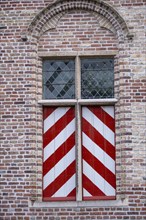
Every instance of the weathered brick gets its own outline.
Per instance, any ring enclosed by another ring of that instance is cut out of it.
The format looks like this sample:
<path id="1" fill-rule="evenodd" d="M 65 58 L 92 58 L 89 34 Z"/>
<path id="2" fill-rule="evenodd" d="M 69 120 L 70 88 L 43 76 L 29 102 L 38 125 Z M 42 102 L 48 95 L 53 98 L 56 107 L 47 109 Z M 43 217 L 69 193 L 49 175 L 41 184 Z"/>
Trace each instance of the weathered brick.
<path id="1" fill-rule="evenodd" d="M 60 4 L 54 11 L 50 13 L 51 4 L 58 1 L 50 0 L 24 0 L 8 1 L 0 0 L 0 5 L 1 9 L 0 16 L 1 20 L 0 29 L 0 72 L 0 78 L 1 82 L 0 91 L 1 134 L 0 163 L 1 168 L 0 175 L 0 183 L 1 187 L 0 204 L 1 210 L 0 215 L 0 219 L 5 220 L 26 220 L 30 219 L 34 220 L 41 219 L 57 220 L 64 219 L 70 220 L 75 219 L 145 219 L 145 175 L 144 171 L 145 163 L 145 139 L 146 109 L 145 105 L 146 87 L 145 64 L 145 32 L 144 28 L 145 24 L 145 0 L 105 0 L 106 6 L 100 4 L 103 9 L 98 13 L 93 9 L 90 1 L 86 1 L 89 5 L 83 8 L 79 8 L 65 9 L 65 0 L 61 2 L 63 11 L 60 10 Z M 63 52 L 63 55 L 71 53 L 78 54 L 89 54 L 92 56 L 112 53 L 116 50 L 115 63 L 115 96 L 118 100 L 115 106 L 116 128 L 116 156 L 117 198 L 127 198 L 128 202 L 126 206 L 102 207 L 95 207 L 43 208 L 30 208 L 28 201 L 42 200 L 42 107 L 38 104 L 38 100 L 42 99 L 42 59 L 38 57 L 38 53 L 46 53 L 55 56 Z M 117 11 L 125 21 L 129 29 L 130 33 L 134 34 L 134 38 L 126 38 L 124 22 L 118 15 L 114 16 L 111 12 L 111 6 Z M 79 2 L 77 0 L 75 4 L 84 5 L 84 0 Z M 36 15 L 46 7 L 40 16 Z M 55 13 L 55 17 L 50 17 Z M 43 32 L 41 32 L 43 26 Z"/>

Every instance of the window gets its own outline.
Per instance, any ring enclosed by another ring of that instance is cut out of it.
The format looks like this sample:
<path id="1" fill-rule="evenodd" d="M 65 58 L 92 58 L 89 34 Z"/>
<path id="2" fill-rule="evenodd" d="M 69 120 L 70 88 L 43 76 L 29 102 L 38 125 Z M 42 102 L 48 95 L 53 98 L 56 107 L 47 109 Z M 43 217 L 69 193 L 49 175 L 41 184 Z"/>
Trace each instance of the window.
<path id="1" fill-rule="evenodd" d="M 116 182 L 115 177 L 115 132 L 114 105 L 112 99 L 114 96 L 114 62 L 113 58 L 77 58 L 43 60 L 43 98 L 45 104 L 43 108 L 43 120 L 44 124 L 43 135 L 43 199 L 48 201 L 75 200 L 79 201 L 90 200 L 115 199 Z"/>

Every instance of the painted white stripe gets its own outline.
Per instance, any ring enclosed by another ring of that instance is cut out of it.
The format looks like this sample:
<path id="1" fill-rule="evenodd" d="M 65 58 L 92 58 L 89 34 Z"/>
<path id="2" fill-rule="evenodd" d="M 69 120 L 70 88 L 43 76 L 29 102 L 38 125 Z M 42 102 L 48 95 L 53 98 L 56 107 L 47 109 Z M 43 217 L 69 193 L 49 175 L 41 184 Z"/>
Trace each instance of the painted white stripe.
<path id="1" fill-rule="evenodd" d="M 67 168 L 75 159 L 75 145 L 59 162 L 45 175 L 43 179 L 44 179 L 43 182 L 43 189 L 44 189 L 52 182 Z"/>
<path id="2" fill-rule="evenodd" d="M 75 187 L 76 177 L 75 173 L 60 189 L 51 197 L 66 197 Z"/>
<path id="3" fill-rule="evenodd" d="M 114 106 L 102 106 L 102 109 L 114 119 Z"/>
<path id="4" fill-rule="evenodd" d="M 114 196 L 115 194 L 115 189 L 100 175 L 84 160 L 83 161 L 83 172 L 97 187 L 107 196 Z"/>
<path id="5" fill-rule="evenodd" d="M 63 116 L 64 116 L 69 109 L 69 107 L 60 107 L 56 109 L 44 120 L 44 133 L 50 128 Z"/>
<path id="6" fill-rule="evenodd" d="M 107 140 L 114 146 L 115 144 L 115 136 L 114 132 L 110 129 L 99 119 L 86 107 L 83 107 L 83 116 L 97 131 Z"/>
<path id="7" fill-rule="evenodd" d="M 83 146 L 86 147 L 89 152 L 93 155 L 106 167 L 114 174 L 115 174 L 115 161 L 104 151 L 97 145 L 83 132 L 82 131 L 83 142 Z"/>
<path id="8" fill-rule="evenodd" d="M 86 197 L 92 197 L 92 196 L 87 190 L 83 188 L 83 196 Z"/>
<path id="9" fill-rule="evenodd" d="M 44 149 L 44 161 L 48 160 L 46 159 L 48 158 L 64 143 L 75 130 L 75 119 L 74 119 L 58 134 Z"/>

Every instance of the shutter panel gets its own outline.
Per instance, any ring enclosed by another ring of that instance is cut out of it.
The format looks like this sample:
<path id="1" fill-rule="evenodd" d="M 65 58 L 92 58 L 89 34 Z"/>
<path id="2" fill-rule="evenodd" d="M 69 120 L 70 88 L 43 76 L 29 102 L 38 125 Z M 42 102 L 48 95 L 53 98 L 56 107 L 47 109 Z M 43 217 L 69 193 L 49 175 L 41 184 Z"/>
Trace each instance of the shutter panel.
<path id="1" fill-rule="evenodd" d="M 114 110 L 114 106 L 89 106 L 85 107 L 82 107 L 82 145 L 83 167 L 83 200 L 102 199 L 115 199 L 116 180 L 115 177 L 115 129 Z"/>
<path id="2" fill-rule="evenodd" d="M 75 112 L 73 107 L 44 107 L 43 111 L 44 121 L 43 147 L 43 200 L 75 200 L 76 190 L 75 184 L 76 182 L 76 177 L 75 154 Z"/>

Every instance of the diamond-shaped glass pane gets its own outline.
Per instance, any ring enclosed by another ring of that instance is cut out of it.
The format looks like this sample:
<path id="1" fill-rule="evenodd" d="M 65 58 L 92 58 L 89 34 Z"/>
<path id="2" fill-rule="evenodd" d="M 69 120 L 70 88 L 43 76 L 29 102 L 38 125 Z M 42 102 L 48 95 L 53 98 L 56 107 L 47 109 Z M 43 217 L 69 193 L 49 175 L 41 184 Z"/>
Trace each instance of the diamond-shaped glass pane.
<path id="1" fill-rule="evenodd" d="M 74 60 L 45 60 L 43 63 L 43 98 L 46 99 L 71 99 L 75 98 L 75 65 Z"/>
<path id="2" fill-rule="evenodd" d="M 104 59 L 100 58 L 95 58 L 97 59 L 82 59 L 81 62 L 81 95 L 83 99 L 93 99 L 106 98 L 110 98 L 114 97 L 114 64 L 113 59 L 105 58 Z"/>

